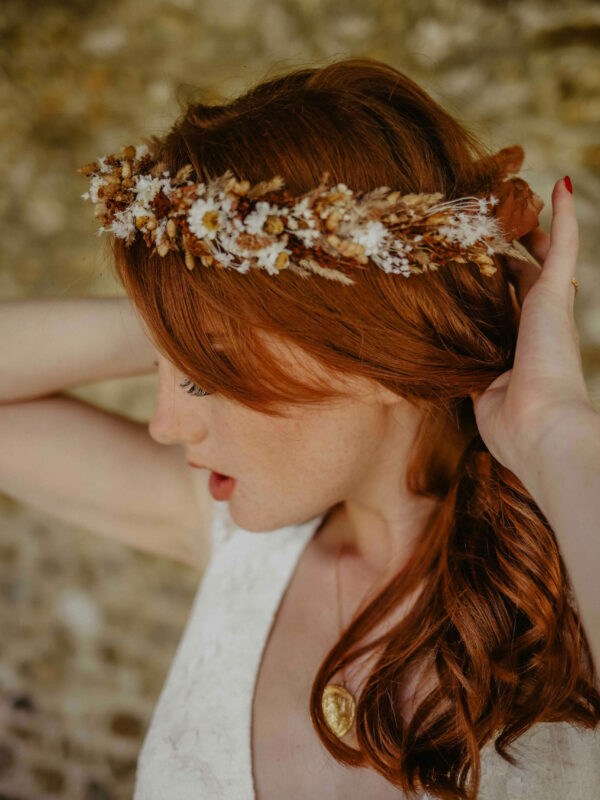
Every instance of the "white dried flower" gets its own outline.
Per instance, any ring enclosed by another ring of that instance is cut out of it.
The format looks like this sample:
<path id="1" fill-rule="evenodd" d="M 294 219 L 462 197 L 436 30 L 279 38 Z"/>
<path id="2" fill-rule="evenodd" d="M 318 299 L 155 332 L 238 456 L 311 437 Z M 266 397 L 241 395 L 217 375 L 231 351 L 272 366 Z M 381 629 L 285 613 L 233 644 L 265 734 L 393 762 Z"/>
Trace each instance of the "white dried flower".
<path id="1" fill-rule="evenodd" d="M 304 276 L 312 273 L 347 284 L 355 282 L 337 268 L 340 259 L 350 268 L 355 259 L 363 266 L 370 260 L 385 272 L 409 275 L 440 267 L 463 252 L 488 276 L 496 270 L 490 258 L 496 252 L 515 256 L 519 252 L 503 238 L 503 230 L 489 210 L 499 203 L 498 197 L 464 197 L 445 202 L 441 193 L 404 195 L 384 185 L 357 198 L 344 182 L 328 188 L 325 172 L 318 187 L 288 204 L 289 195 L 278 194 L 284 185 L 280 175 L 251 187 L 249 180 L 238 181 L 230 170 L 210 181 L 194 183 L 189 177 L 193 170 L 192 164 L 183 165 L 173 180 L 166 168 L 159 173 L 161 165 L 153 165 L 146 145 L 123 148 L 121 158 L 111 154 L 78 169 L 90 179 L 90 188 L 80 197 L 91 200 L 103 224 L 97 233 L 110 232 L 130 244 L 138 234 L 162 257 L 172 250 L 185 251 L 185 266 L 191 270 L 198 261 L 209 267 L 214 261 L 243 273 L 258 267 L 274 275 L 288 268 Z"/>

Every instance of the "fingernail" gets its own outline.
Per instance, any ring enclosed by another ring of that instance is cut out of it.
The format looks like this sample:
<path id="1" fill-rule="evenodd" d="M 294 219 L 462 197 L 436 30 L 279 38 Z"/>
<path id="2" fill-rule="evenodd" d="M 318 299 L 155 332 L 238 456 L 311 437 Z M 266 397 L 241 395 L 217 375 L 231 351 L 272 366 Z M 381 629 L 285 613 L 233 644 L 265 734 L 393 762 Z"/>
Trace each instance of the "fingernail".
<path id="1" fill-rule="evenodd" d="M 571 181 L 568 175 L 564 177 L 564 182 L 567 189 L 571 194 L 573 194 L 573 190 Z"/>

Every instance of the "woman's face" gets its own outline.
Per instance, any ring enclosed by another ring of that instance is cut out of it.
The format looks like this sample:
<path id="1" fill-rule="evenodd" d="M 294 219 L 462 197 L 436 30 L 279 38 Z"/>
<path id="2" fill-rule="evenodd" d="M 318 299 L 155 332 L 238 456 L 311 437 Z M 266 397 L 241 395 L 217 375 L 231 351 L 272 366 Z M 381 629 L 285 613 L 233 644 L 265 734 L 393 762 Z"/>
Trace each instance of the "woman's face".
<path id="1" fill-rule="evenodd" d="M 399 417 L 411 425 L 403 427 L 405 438 L 412 435 L 417 410 L 393 394 L 365 380 L 352 380 L 353 396 L 321 404 L 291 407 L 287 418 L 272 417 L 215 394 L 204 397 L 193 396 L 179 386 L 185 378 L 168 360 L 158 354 L 159 378 L 155 411 L 149 426 L 150 436 L 160 444 L 180 444 L 185 447 L 187 460 L 236 479 L 236 485 L 228 502 L 231 515 L 237 524 L 248 531 L 265 531 L 310 520 L 339 502 L 360 495 L 367 486 L 374 501 L 384 500 L 371 494 L 390 490 L 397 501 L 399 487 L 395 480 L 398 468 L 397 427 Z M 286 361 L 292 351 L 282 350 L 272 339 L 268 344 Z M 316 364 L 307 355 L 296 349 L 300 365 Z M 295 359 L 292 367 L 298 371 L 299 363 Z"/>

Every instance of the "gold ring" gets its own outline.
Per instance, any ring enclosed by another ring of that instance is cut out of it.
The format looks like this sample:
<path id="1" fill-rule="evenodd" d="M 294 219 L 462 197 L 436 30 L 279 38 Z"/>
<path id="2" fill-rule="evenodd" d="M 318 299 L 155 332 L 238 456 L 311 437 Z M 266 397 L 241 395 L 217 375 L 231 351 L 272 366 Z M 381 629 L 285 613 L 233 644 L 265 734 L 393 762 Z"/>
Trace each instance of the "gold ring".
<path id="1" fill-rule="evenodd" d="M 579 285 L 578 283 L 575 279 L 571 279 L 571 281 L 575 288 L 575 295 L 577 294 Z"/>

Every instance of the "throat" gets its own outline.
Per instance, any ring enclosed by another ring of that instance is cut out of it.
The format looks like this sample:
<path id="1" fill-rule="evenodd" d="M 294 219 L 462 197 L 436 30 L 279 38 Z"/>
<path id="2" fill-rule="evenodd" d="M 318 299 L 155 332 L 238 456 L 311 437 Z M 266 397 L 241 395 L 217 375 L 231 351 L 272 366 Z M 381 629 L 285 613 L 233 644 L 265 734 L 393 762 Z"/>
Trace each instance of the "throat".
<path id="1" fill-rule="evenodd" d="M 320 529 L 316 532 L 313 543 L 321 554 L 323 563 L 335 564 L 338 560 L 343 561 L 345 568 L 362 575 L 372 580 L 379 579 L 390 573 L 391 559 L 387 557 L 376 560 L 372 553 L 363 553 L 341 517 L 333 513 L 324 523 Z"/>

